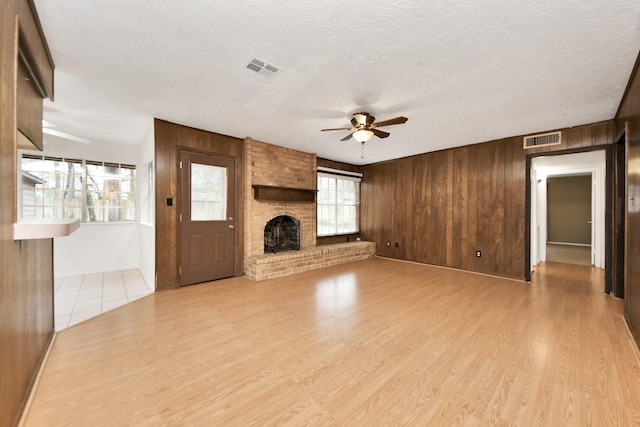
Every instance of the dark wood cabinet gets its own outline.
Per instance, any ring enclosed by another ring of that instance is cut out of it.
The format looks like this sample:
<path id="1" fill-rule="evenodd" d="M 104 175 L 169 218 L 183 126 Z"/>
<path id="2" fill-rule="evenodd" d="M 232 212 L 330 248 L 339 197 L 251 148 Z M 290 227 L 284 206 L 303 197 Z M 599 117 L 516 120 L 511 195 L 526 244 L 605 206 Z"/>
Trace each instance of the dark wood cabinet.
<path id="1" fill-rule="evenodd" d="M 43 98 L 38 86 L 37 77 L 35 77 L 25 59 L 19 57 L 16 87 L 17 96 L 16 101 L 16 109 L 17 127 L 20 132 L 25 138 L 18 137 L 18 148 L 25 149 L 34 149 L 43 150 L 43 137 L 42 128 L 43 106 Z"/>

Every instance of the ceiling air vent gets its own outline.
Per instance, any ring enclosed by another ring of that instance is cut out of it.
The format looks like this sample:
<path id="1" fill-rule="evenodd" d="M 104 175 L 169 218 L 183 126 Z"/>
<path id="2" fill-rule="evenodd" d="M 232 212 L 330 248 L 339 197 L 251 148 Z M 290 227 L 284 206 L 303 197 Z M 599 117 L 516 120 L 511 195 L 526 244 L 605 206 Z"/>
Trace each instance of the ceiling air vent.
<path id="1" fill-rule="evenodd" d="M 561 143 L 561 132 L 551 132 L 553 133 L 548 133 L 526 136 L 524 138 L 523 148 L 526 149 L 535 148 L 544 146 L 557 145 Z"/>
<path id="2" fill-rule="evenodd" d="M 259 80 L 264 82 L 268 82 L 272 80 L 282 69 L 274 65 L 258 59 L 252 58 L 245 68 L 246 74 Z"/>

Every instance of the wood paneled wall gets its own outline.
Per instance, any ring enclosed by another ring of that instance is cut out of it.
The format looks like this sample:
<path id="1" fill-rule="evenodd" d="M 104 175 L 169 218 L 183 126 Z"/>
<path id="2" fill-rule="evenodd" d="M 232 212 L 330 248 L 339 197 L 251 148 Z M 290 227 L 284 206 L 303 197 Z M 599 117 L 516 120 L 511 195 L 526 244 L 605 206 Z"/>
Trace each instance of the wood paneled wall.
<path id="1" fill-rule="evenodd" d="M 52 95 L 53 63 L 49 60 L 47 47 L 40 30 L 37 16 L 33 15 L 33 4 L 25 0 L 4 0 L 1 7 L 0 22 L 0 102 L 2 106 L 0 113 L 0 180 L 3 184 L 0 188 L 0 249 L 0 345 L 0 426 L 10 426 L 16 424 L 29 393 L 36 373 L 53 334 L 53 239 L 22 241 L 13 241 L 12 225 L 16 220 L 17 166 L 16 146 L 17 112 L 16 97 L 17 89 L 16 82 L 18 47 L 18 32 L 20 36 L 20 45 L 29 51 L 32 62 Z M 39 114 L 24 108 L 20 114 Z M 41 117 L 29 117 L 34 120 L 41 121 Z"/>
<path id="2" fill-rule="evenodd" d="M 363 239 L 376 242 L 377 253 L 383 256 L 521 279 L 525 279 L 525 228 L 526 156 L 593 147 L 612 143 L 614 124 L 610 121 L 562 130 L 562 145 L 526 150 L 522 149 L 522 137 L 509 138 L 424 154 L 363 167 L 361 230 Z M 481 257 L 476 257 L 476 251 L 481 251 Z"/>
<path id="3" fill-rule="evenodd" d="M 616 126 L 618 133 L 625 131 L 626 145 L 626 180 L 627 186 L 626 215 L 625 274 L 625 316 L 636 342 L 640 348 L 640 74 L 638 70 L 640 59 L 639 55 L 630 81 L 616 117 Z"/>
<path id="4" fill-rule="evenodd" d="M 342 170 L 353 172 L 362 173 L 362 166 L 354 165 L 322 158 L 317 158 L 317 166 Z"/>
<path id="5" fill-rule="evenodd" d="M 178 287 L 180 282 L 178 270 L 180 261 L 179 256 L 179 215 L 180 211 L 179 188 L 179 159 L 181 150 L 185 150 L 235 159 L 237 200 L 236 215 L 236 244 L 234 274 L 238 276 L 243 274 L 243 239 L 244 231 L 243 208 L 243 140 L 156 119 L 154 127 L 155 133 L 155 157 L 156 187 L 155 192 L 156 216 L 156 291 Z M 173 206 L 167 206 L 168 198 L 173 199 Z"/>

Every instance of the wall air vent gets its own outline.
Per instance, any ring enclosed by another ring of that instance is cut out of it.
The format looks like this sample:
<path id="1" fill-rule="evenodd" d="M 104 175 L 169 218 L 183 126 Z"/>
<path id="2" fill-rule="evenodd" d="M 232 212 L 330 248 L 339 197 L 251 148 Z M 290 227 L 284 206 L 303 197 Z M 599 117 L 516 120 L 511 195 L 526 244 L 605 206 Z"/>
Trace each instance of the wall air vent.
<path id="1" fill-rule="evenodd" d="M 544 146 L 557 145 L 561 143 L 561 132 L 551 132 L 553 133 L 548 133 L 526 136 L 524 137 L 523 148 L 528 149 L 540 147 Z"/>
<path id="2" fill-rule="evenodd" d="M 245 74 L 264 82 L 269 82 L 278 74 L 283 70 L 279 67 L 274 65 L 266 62 L 259 59 L 253 58 L 248 63 L 244 68 Z"/>

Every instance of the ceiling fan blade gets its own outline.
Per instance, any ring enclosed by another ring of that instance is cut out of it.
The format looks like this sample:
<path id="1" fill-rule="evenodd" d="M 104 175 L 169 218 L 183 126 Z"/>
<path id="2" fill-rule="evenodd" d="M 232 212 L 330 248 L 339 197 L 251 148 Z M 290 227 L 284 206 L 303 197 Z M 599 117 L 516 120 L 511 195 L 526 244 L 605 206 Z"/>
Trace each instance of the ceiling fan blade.
<path id="1" fill-rule="evenodd" d="M 402 124 L 408 121 L 408 118 L 401 116 L 395 118 L 379 122 L 372 125 L 374 127 L 388 126 L 391 125 Z"/>
<path id="2" fill-rule="evenodd" d="M 63 132 L 52 129 L 47 128 L 43 128 L 42 131 L 45 134 L 56 136 L 62 138 L 76 142 L 85 144 L 89 144 L 91 142 L 89 139 L 73 135 Z"/>
<path id="3" fill-rule="evenodd" d="M 352 118 L 351 119 L 351 123 L 353 127 L 357 127 L 359 124 L 358 120 L 354 117 Z"/>
<path id="4" fill-rule="evenodd" d="M 345 130 L 349 130 L 353 129 L 349 127 L 344 127 L 342 128 L 335 128 L 321 129 L 321 131 L 328 131 Z"/>
<path id="5" fill-rule="evenodd" d="M 370 129 L 377 137 L 382 138 L 386 138 L 391 134 L 388 132 L 382 131 L 375 128 L 372 128 Z"/>
<path id="6" fill-rule="evenodd" d="M 352 139 L 353 133 L 350 134 L 340 140 L 341 141 L 346 141 L 350 139 L 351 137 Z"/>

